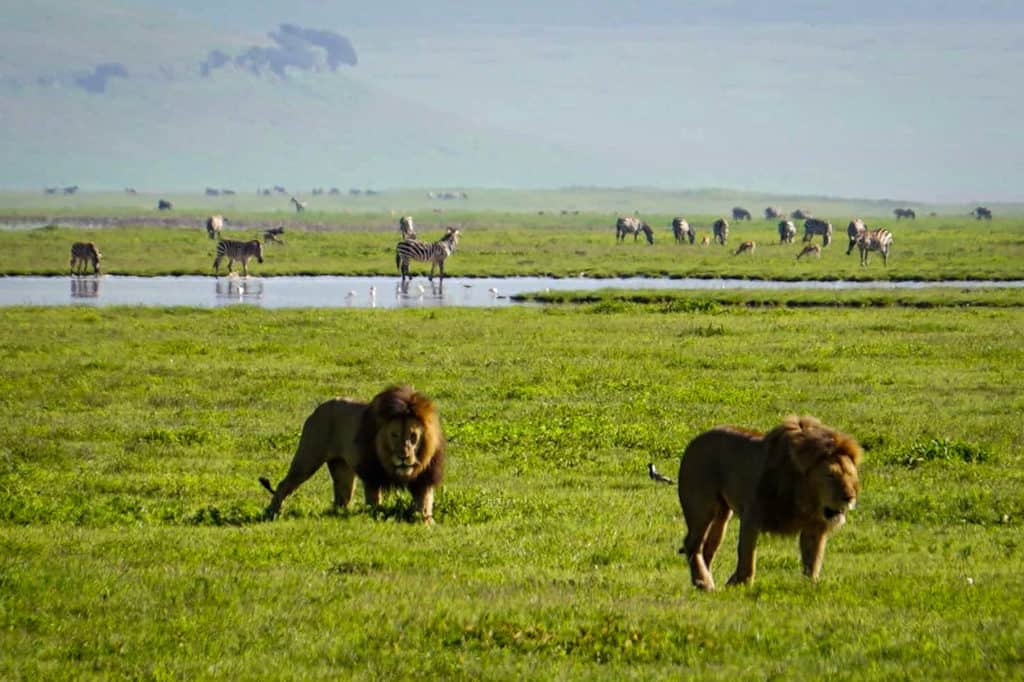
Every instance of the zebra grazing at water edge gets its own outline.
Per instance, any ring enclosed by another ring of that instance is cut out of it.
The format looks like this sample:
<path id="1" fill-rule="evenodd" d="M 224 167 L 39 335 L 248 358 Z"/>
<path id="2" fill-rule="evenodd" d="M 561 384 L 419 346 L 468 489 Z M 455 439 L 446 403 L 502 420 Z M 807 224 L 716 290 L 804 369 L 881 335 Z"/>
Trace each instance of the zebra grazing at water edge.
<path id="1" fill-rule="evenodd" d="M 810 218 L 805 221 L 804 226 L 805 231 L 803 239 L 804 242 L 810 241 L 815 235 L 821 235 L 823 239 L 823 245 L 828 246 L 831 242 L 833 230 L 832 224 L 823 220 L 814 218 Z"/>
<path id="2" fill-rule="evenodd" d="M 882 254 L 886 267 L 890 249 L 893 243 L 893 237 L 890 231 L 883 228 L 875 230 L 865 230 L 858 238 L 857 243 L 860 253 L 860 262 L 862 266 L 866 266 L 868 261 L 868 256 L 871 251 L 878 251 Z"/>
<path id="3" fill-rule="evenodd" d="M 241 262 L 243 269 L 243 275 L 247 276 L 247 264 L 250 259 L 255 257 L 261 265 L 264 261 L 263 254 L 263 244 L 256 239 L 248 241 L 224 240 L 218 241 L 215 260 L 213 265 L 215 269 L 215 274 L 219 274 L 219 266 L 222 259 L 226 257 L 228 261 L 228 272 L 232 273 L 232 266 L 235 261 Z"/>
<path id="4" fill-rule="evenodd" d="M 404 216 L 400 218 L 399 227 L 403 240 L 415 240 L 417 237 L 415 230 L 413 218 L 412 216 Z"/>
<path id="5" fill-rule="evenodd" d="M 637 241 L 640 233 L 643 232 L 649 244 L 653 244 L 654 240 L 653 231 L 648 224 L 634 217 L 621 217 L 617 219 L 616 228 L 616 241 L 620 242 L 624 241 L 626 234 L 634 234 L 634 241 Z"/>
<path id="6" fill-rule="evenodd" d="M 455 227 L 449 226 L 445 234 L 440 240 L 429 244 L 416 240 L 404 240 L 399 242 L 396 247 L 396 266 L 401 274 L 401 286 L 405 285 L 407 277 L 410 281 L 412 277 L 409 273 L 409 262 L 412 260 L 431 263 L 429 279 L 432 283 L 435 267 L 439 268 L 439 279 L 443 285 L 445 260 L 455 251 L 460 233 Z"/>
<path id="7" fill-rule="evenodd" d="M 728 238 L 728 234 L 729 222 L 724 218 L 719 218 L 712 225 L 714 240 L 723 245 L 725 244 Z"/>
<path id="8" fill-rule="evenodd" d="M 206 229 L 210 239 L 214 239 L 220 235 L 226 221 L 221 215 L 213 215 L 208 218 L 206 222 Z"/>
<path id="9" fill-rule="evenodd" d="M 858 238 L 866 231 L 866 226 L 862 219 L 858 218 L 851 221 L 848 225 L 847 232 L 849 240 L 849 245 L 846 254 L 850 255 L 857 244 Z"/>
<path id="10" fill-rule="evenodd" d="M 695 235 L 694 231 L 686 220 L 681 217 L 675 217 L 672 222 L 672 230 L 676 243 L 683 243 L 685 239 L 692 245 L 695 240 Z"/>
<path id="11" fill-rule="evenodd" d="M 71 274 L 83 274 L 88 266 L 91 264 L 95 275 L 100 273 L 100 261 L 102 257 L 95 243 L 91 242 L 76 242 L 71 246 L 70 253 L 70 270 Z M 79 266 L 76 273 L 76 263 Z"/>
<path id="12" fill-rule="evenodd" d="M 797 232 L 795 224 L 790 220 L 783 220 L 778 223 L 778 231 L 780 239 L 780 243 L 792 243 L 795 239 Z"/>
<path id="13" fill-rule="evenodd" d="M 752 254 L 756 248 L 756 242 L 748 240 L 741 243 L 738 248 L 734 253 L 734 255 L 739 255 L 743 253 L 748 252 Z"/>

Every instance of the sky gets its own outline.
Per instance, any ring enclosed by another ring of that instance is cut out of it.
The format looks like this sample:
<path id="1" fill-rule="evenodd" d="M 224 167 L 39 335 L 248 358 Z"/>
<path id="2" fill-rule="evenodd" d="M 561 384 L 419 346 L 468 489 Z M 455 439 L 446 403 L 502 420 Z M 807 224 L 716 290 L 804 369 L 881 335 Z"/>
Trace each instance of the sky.
<path id="1" fill-rule="evenodd" d="M 154 0 L 99 0 L 91 3 L 42 0 L 29 9 L 18 3 L 14 21 L 0 27 L 0 124 L 0 153 L 17 162 L 0 171 L 0 186 L 32 186 L 82 177 L 82 184 L 184 184 L 206 168 L 220 185 L 260 183 L 256 168 L 275 166 L 300 185 L 326 178 L 349 185 L 558 187 L 575 185 L 646 186 L 687 189 L 718 187 L 778 193 L 955 202 L 1024 200 L 1019 162 L 1024 146 L 1024 93 L 1017 83 L 1024 68 L 1024 3 L 997 1 L 743 2 L 736 0 L 465 3 L 452 1 L 351 3 L 314 0 L 215 3 L 181 0 L 171 10 Z M 145 157 L 154 137 L 182 138 L 176 153 L 153 165 Z M 55 39 L 39 40 L 29 28 L 51 26 Z M 146 30 L 147 51 L 130 38 Z M 73 114 L 72 134 L 55 134 Z"/>

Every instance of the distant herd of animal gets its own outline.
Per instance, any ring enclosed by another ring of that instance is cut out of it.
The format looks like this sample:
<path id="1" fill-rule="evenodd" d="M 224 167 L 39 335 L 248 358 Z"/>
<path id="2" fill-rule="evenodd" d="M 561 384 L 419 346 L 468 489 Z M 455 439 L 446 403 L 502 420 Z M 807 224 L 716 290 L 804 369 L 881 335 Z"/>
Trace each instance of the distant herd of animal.
<path id="1" fill-rule="evenodd" d="M 436 242 L 423 242 L 417 238 L 413 216 L 401 216 L 398 227 L 402 239 L 396 245 L 395 260 L 403 288 L 412 277 L 409 270 L 411 260 L 431 264 L 429 277 L 432 282 L 436 269 L 443 285 L 445 260 L 455 252 L 462 231 L 452 226 L 447 227 L 444 235 Z M 820 219 L 801 209 L 794 210 L 787 216 L 780 208 L 768 207 L 764 211 L 765 220 L 781 219 L 777 225 L 780 244 L 793 244 L 797 235 L 796 220 L 803 220 L 805 246 L 796 256 L 797 261 L 806 256 L 820 256 L 822 247 L 830 246 L 834 229 L 830 222 Z M 206 220 L 205 227 L 209 238 L 217 241 L 214 271 L 218 276 L 221 262 L 226 259 L 229 274 L 237 260 L 242 266 L 243 275 L 248 276 L 248 262 L 254 258 L 260 263 L 264 262 L 263 242 L 258 239 L 243 241 L 222 238 L 221 232 L 228 221 L 221 215 L 212 215 Z M 858 218 L 848 222 L 848 255 L 857 247 L 862 265 L 867 265 L 869 253 L 876 251 L 881 254 L 886 265 L 894 242 L 892 233 L 885 228 L 869 229 L 862 219 Z M 95 242 L 76 242 L 71 246 L 70 274 L 85 274 L 90 266 L 98 275 L 102 256 Z M 654 232 L 649 224 L 633 216 L 618 217 L 615 224 L 616 241 L 622 243 L 629 234 L 636 242 L 642 233 L 649 244 L 654 244 Z M 693 245 L 697 238 L 695 228 L 683 217 L 675 217 L 670 226 L 676 243 Z M 712 222 L 712 234 L 701 237 L 701 246 L 708 246 L 712 241 L 725 246 L 729 236 L 729 221 L 723 217 Z M 284 226 L 264 230 L 263 237 L 264 242 L 283 244 Z M 731 214 L 734 221 L 751 221 L 751 213 L 742 207 L 734 207 Z M 992 220 L 992 213 L 987 207 L 977 206 L 970 214 L 978 220 Z M 745 240 L 737 248 L 733 254 L 753 253 L 757 245 L 753 240 Z M 916 219 L 916 213 L 910 208 L 898 208 L 893 211 L 896 219 Z M 159 209 L 170 210 L 170 202 L 160 199 Z M 815 236 L 821 236 L 822 245 L 812 243 Z M 296 202 L 296 210 L 303 210 L 302 202 Z"/>

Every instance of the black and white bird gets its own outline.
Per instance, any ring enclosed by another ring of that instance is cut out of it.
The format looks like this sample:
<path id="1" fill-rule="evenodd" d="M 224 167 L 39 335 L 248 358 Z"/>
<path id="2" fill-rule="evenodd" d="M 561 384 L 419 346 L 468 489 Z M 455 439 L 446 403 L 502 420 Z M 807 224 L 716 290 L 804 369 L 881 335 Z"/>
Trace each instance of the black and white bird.
<path id="1" fill-rule="evenodd" d="M 648 463 L 648 470 L 649 476 L 652 480 L 668 484 L 672 484 L 673 480 L 657 471 L 653 463 Z"/>

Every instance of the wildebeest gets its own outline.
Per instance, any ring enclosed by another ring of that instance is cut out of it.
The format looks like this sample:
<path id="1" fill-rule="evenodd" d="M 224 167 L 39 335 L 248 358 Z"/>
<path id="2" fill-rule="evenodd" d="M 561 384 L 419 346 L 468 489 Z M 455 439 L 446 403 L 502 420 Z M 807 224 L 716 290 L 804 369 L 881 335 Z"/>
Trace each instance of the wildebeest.
<path id="1" fill-rule="evenodd" d="M 992 220 L 992 214 L 991 210 L 986 207 L 978 206 L 971 212 L 978 221 L 983 219 L 988 220 Z"/>
<path id="2" fill-rule="evenodd" d="M 67 186 L 62 189 L 64 195 L 73 195 L 78 191 L 79 187 L 76 185 L 72 186 Z"/>
<path id="3" fill-rule="evenodd" d="M 796 237 L 797 229 L 794 223 L 790 220 L 783 220 L 778 223 L 778 231 L 780 239 L 780 243 L 792 243 Z"/>
<path id="4" fill-rule="evenodd" d="M 220 196 L 221 193 L 218 189 L 210 187 L 206 187 L 205 192 L 206 196 Z"/>
<path id="5" fill-rule="evenodd" d="M 627 234 L 633 234 L 635 242 L 638 238 L 640 233 L 643 232 L 649 244 L 654 244 L 653 231 L 648 224 L 635 217 L 618 217 L 616 224 L 616 242 L 622 242 Z"/>
<path id="6" fill-rule="evenodd" d="M 769 206 L 765 208 L 764 213 L 766 219 L 770 220 L 784 217 L 785 213 L 782 208 L 774 207 Z"/>
<path id="7" fill-rule="evenodd" d="M 732 217 L 736 220 L 751 220 L 751 215 L 749 211 L 741 207 L 736 206 L 732 210 Z"/>
<path id="8" fill-rule="evenodd" d="M 826 221 L 814 218 L 810 218 L 805 221 L 804 226 L 805 231 L 803 241 L 808 242 L 816 235 L 821 235 L 823 239 L 823 246 L 828 246 L 831 241 L 833 229 L 831 223 Z"/>
<path id="9" fill-rule="evenodd" d="M 896 208 L 893 212 L 897 220 L 903 218 L 912 219 L 916 219 L 916 214 L 914 210 L 909 208 Z"/>
<path id="10" fill-rule="evenodd" d="M 171 210 L 173 207 L 172 203 L 168 200 L 160 199 L 158 202 L 158 210 Z"/>
<path id="11" fill-rule="evenodd" d="M 728 234 L 729 222 L 724 218 L 719 218 L 714 222 L 712 227 L 713 231 L 714 239 L 724 246 L 728 238 Z"/>
<path id="12" fill-rule="evenodd" d="M 849 244 L 847 252 L 849 256 L 856 244 L 858 239 L 862 233 L 866 230 L 866 226 L 862 219 L 858 218 L 851 221 L 848 225 L 847 232 L 849 240 Z"/>
<path id="13" fill-rule="evenodd" d="M 795 220 L 805 220 L 811 218 L 812 214 L 808 211 L 798 208 L 792 212 L 790 217 Z"/>
<path id="14" fill-rule="evenodd" d="M 100 270 L 99 264 L 102 256 L 94 242 L 76 242 L 71 246 L 70 253 L 70 270 L 71 274 L 84 274 L 86 268 L 90 265 L 93 267 L 94 274 L 98 274 Z"/>
<path id="15" fill-rule="evenodd" d="M 681 217 L 675 217 L 672 222 L 672 230 L 676 243 L 683 243 L 685 239 L 692 245 L 695 240 L 695 234 L 688 221 Z"/>
<path id="16" fill-rule="evenodd" d="M 220 215 L 211 215 L 206 222 L 206 229 L 210 239 L 216 239 L 220 234 L 226 221 L 224 217 Z"/>

